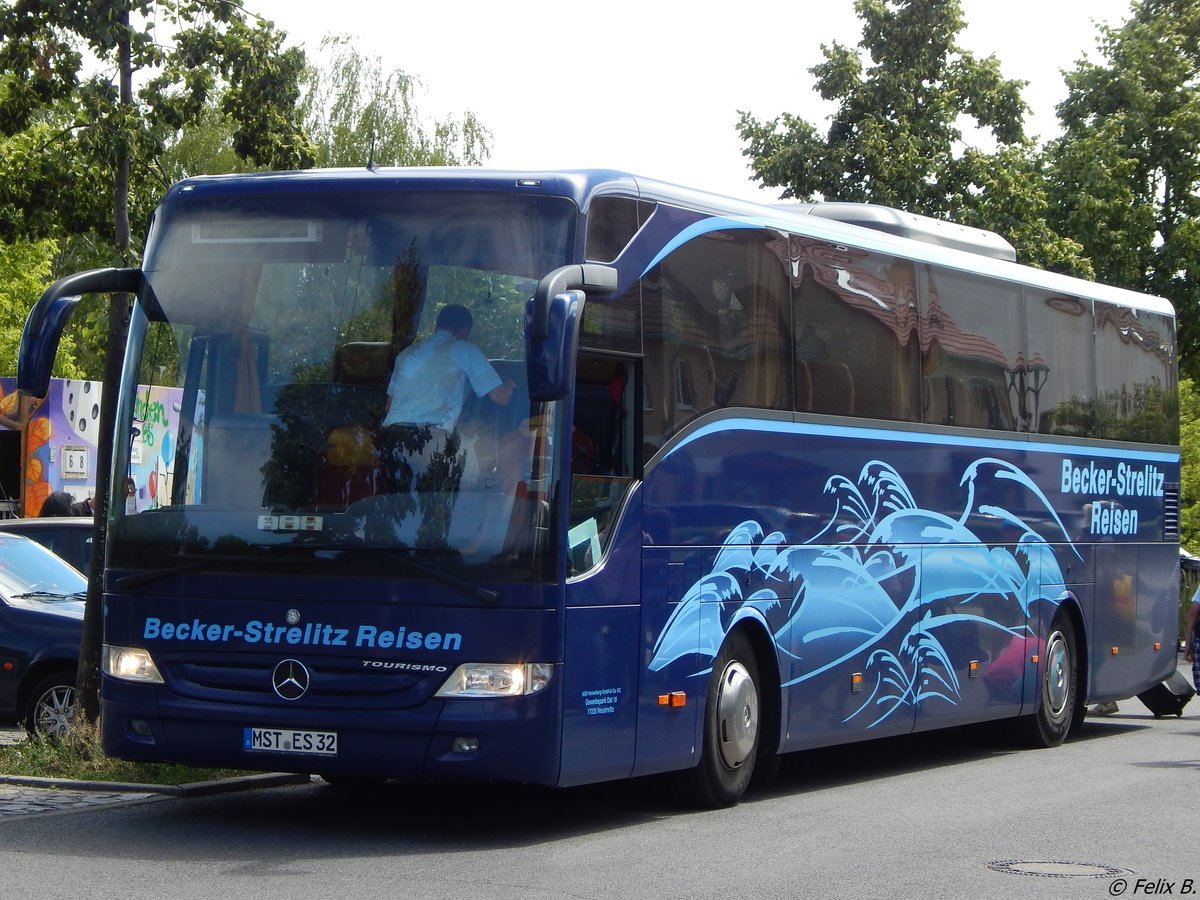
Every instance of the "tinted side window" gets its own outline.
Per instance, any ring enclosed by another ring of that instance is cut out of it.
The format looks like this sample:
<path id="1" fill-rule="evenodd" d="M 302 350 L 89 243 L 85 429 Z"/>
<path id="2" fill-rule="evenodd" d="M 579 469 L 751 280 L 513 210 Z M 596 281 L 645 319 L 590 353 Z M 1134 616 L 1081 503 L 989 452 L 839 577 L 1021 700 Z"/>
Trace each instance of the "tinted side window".
<path id="1" fill-rule="evenodd" d="M 1173 444 L 1178 442 L 1176 364 L 1173 351 L 1173 321 L 1165 317 L 1116 305 L 1096 303 L 1096 364 L 1098 384 L 1097 413 L 1097 436 L 1125 440 Z"/>
<path id="2" fill-rule="evenodd" d="M 585 258 L 595 262 L 610 262 L 616 259 L 653 211 L 654 204 L 628 197 L 612 196 L 601 196 L 592 200 L 587 211 L 587 226 L 585 242 Z"/>
<path id="3" fill-rule="evenodd" d="M 876 253 L 794 236 L 790 241 L 794 297 L 795 402 L 797 411 L 917 421 L 920 407 L 919 351 L 917 336 L 918 313 L 915 264 Z"/>
<path id="4" fill-rule="evenodd" d="M 1094 327 L 1092 301 L 1030 288 L 1024 290 L 1027 348 L 1010 375 L 1019 430 L 1062 435 L 1090 435 L 1095 427 L 1096 370 L 1093 347 Z"/>
<path id="5" fill-rule="evenodd" d="M 1019 286 L 954 270 L 930 266 L 926 267 L 928 282 L 922 298 L 921 333 L 923 384 L 923 420 L 931 424 L 1010 430 L 1016 427 L 1016 402 L 1010 390 L 1011 375 L 1024 343 Z"/>
<path id="6" fill-rule="evenodd" d="M 788 283 L 781 245 L 786 243 L 778 234 L 746 230 L 708 234 L 684 245 L 672 253 L 642 281 L 644 315 L 646 440 L 658 445 L 686 423 L 711 410 L 728 407 L 744 407 L 791 410 L 790 331 L 788 320 Z"/>

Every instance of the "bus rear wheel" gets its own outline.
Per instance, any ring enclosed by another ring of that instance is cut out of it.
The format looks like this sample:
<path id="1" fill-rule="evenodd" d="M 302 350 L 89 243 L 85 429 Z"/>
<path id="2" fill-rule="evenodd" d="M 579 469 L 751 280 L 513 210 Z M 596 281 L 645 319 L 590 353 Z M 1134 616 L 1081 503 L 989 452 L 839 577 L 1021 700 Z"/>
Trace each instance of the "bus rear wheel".
<path id="1" fill-rule="evenodd" d="M 1061 610 L 1056 613 L 1047 636 L 1038 697 L 1038 709 L 1030 719 L 1028 736 L 1033 745 L 1039 747 L 1055 747 L 1064 741 L 1075 719 L 1079 702 L 1078 661 L 1075 629 L 1069 614 Z"/>
<path id="2" fill-rule="evenodd" d="M 694 797 L 700 805 L 713 808 L 735 805 L 745 792 L 753 775 L 761 738 L 762 711 L 757 662 L 748 640 L 738 632 L 728 637 L 714 661 L 708 688 L 704 719 L 704 733 L 699 763 L 689 774 Z"/>

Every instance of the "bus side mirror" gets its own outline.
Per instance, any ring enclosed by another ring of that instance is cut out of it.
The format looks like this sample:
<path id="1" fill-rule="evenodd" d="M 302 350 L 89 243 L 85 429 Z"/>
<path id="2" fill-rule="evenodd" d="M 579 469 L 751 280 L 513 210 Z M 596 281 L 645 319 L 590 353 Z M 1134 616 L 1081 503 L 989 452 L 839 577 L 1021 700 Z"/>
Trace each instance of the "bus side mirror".
<path id="1" fill-rule="evenodd" d="M 617 291 L 618 271 L 611 266 L 596 264 L 575 264 L 560 267 L 542 278 L 526 308 L 525 324 L 527 371 L 531 400 L 536 402 L 560 399 L 568 393 L 574 375 L 573 364 L 585 295 L 584 290 L 608 295 Z"/>
<path id="2" fill-rule="evenodd" d="M 76 304 L 84 293 L 137 293 L 143 284 L 143 276 L 140 269 L 121 269 L 107 268 L 86 271 L 58 280 L 46 290 L 30 311 L 23 331 L 17 369 L 17 386 L 19 391 L 29 396 L 41 398 L 46 396 L 56 355 L 63 330 Z"/>
<path id="3" fill-rule="evenodd" d="M 540 341 L 533 338 L 532 321 L 535 314 L 535 299 L 528 300 L 526 310 L 526 349 L 527 375 L 530 400 L 536 402 L 559 400 L 567 395 L 574 377 L 574 363 L 585 297 L 582 291 L 569 291 L 550 297 L 546 307 L 546 324 L 545 335 Z"/>
<path id="4" fill-rule="evenodd" d="M 531 312 L 527 317 L 527 333 L 535 341 L 545 340 L 547 335 L 550 299 L 569 290 L 579 290 L 605 294 L 615 293 L 618 286 L 618 274 L 616 269 L 610 266 L 598 264 L 574 264 L 560 267 L 543 277 L 535 290 Z"/>

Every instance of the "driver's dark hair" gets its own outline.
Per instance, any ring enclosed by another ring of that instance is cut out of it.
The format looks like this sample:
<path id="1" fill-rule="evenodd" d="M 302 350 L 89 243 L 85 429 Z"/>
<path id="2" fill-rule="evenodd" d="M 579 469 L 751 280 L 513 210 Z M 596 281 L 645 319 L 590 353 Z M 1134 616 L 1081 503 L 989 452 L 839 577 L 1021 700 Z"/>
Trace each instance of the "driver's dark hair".
<path id="1" fill-rule="evenodd" d="M 458 304 L 448 304 L 439 311 L 435 323 L 435 329 L 456 332 L 464 329 L 468 331 L 472 328 L 473 322 L 472 314 L 466 307 Z"/>

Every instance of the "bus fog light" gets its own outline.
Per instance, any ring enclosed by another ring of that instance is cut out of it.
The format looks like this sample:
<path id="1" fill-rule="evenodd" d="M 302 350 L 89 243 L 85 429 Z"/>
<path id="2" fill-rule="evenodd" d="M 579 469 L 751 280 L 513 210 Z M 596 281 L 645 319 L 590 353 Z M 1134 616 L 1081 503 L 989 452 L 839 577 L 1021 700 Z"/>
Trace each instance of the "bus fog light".
<path id="1" fill-rule="evenodd" d="M 148 651 L 140 648 L 124 647 L 104 644 L 102 652 L 102 669 L 105 674 L 121 680 L 150 683 L 165 683 Z"/>
<path id="2" fill-rule="evenodd" d="M 452 751 L 456 753 L 476 753 L 479 749 L 479 739 L 476 737 L 470 737 L 460 736 L 455 738 L 452 743 Z"/>
<path id="3" fill-rule="evenodd" d="M 484 698 L 530 695 L 539 692 L 545 688 L 552 677 L 554 666 L 548 663 L 501 664 L 497 663 L 470 663 L 459 666 L 437 693 L 437 697 Z"/>

